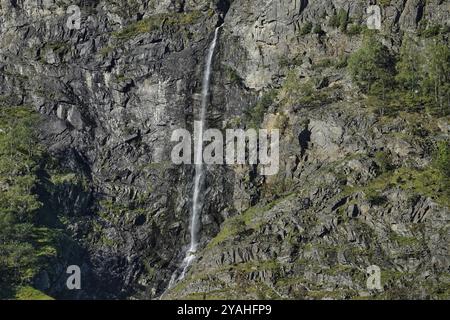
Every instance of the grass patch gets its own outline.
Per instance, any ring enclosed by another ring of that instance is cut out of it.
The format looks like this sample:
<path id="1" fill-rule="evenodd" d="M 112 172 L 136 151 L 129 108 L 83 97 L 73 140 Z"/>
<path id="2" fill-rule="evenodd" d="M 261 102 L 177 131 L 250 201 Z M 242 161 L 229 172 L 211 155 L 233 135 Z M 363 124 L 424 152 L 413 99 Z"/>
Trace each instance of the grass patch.
<path id="1" fill-rule="evenodd" d="M 223 223 L 221 230 L 217 236 L 208 244 L 207 249 L 210 249 L 222 243 L 236 235 L 246 230 L 251 229 L 258 229 L 261 225 L 255 218 L 261 214 L 266 212 L 270 210 L 278 204 L 290 198 L 295 196 L 295 194 L 291 194 L 284 197 L 274 201 L 269 204 L 265 206 L 259 207 L 261 206 L 250 208 L 241 214 L 228 219 Z"/>
<path id="2" fill-rule="evenodd" d="M 112 33 L 114 37 L 120 40 L 127 40 L 135 37 L 140 34 L 152 32 L 160 28 L 165 25 L 168 26 L 180 26 L 191 25 L 197 22 L 201 15 L 201 11 L 193 11 L 186 13 L 167 13 L 154 15 L 142 20 L 133 23 L 127 26 L 120 31 Z"/>
<path id="3" fill-rule="evenodd" d="M 448 178 L 444 177 L 442 173 L 437 169 L 431 166 L 423 170 L 405 167 L 403 167 L 393 171 L 389 171 L 384 173 L 372 181 L 362 189 L 368 199 L 375 205 L 384 203 L 383 199 L 382 192 L 390 188 L 397 187 L 405 191 L 429 197 L 441 205 L 449 207 L 450 199 Z"/>
<path id="4" fill-rule="evenodd" d="M 283 106 L 297 106 L 311 108 L 322 106 L 333 102 L 330 98 L 329 91 L 325 89 L 321 90 L 318 90 L 313 80 L 304 81 L 300 81 L 298 74 L 294 71 L 290 71 L 287 75 L 279 94 L 279 98 Z M 314 66 L 322 68 L 330 66 L 332 64 L 331 60 L 324 60 L 319 63 L 321 64 Z"/>
<path id="5" fill-rule="evenodd" d="M 53 298 L 36 289 L 29 286 L 25 286 L 27 287 L 21 287 L 17 290 L 15 295 L 15 299 L 20 300 L 54 300 Z"/>
<path id="6" fill-rule="evenodd" d="M 56 186 L 71 185 L 75 186 L 79 186 L 84 190 L 88 190 L 88 186 L 89 184 L 86 178 L 83 176 L 79 174 L 75 173 L 55 173 L 50 176 L 50 181 Z"/>

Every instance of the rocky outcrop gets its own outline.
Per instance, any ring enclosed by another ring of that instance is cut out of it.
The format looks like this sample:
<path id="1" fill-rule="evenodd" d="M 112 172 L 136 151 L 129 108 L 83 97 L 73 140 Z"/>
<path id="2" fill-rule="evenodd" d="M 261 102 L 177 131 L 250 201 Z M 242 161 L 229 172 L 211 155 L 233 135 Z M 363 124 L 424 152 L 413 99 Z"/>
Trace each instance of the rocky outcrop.
<path id="1" fill-rule="evenodd" d="M 310 120 L 306 128 L 299 127 L 284 144 L 290 146 L 306 131 L 311 132 L 303 156 L 298 148 L 295 157 L 299 159 L 296 167 L 285 165 L 290 175 L 279 174 L 279 180 L 267 183 L 276 191 L 277 197 L 260 201 L 257 205 L 224 222 L 219 233 L 202 251 L 188 278 L 169 293 L 167 298 L 276 299 L 342 299 L 372 297 L 398 299 L 421 299 L 445 297 L 444 282 L 449 266 L 447 242 L 449 237 L 444 230 L 449 221 L 448 208 L 425 195 L 420 196 L 406 189 L 394 179 L 408 179 L 404 171 L 397 172 L 392 180 L 391 173 L 379 174 L 383 164 L 377 154 L 388 151 L 390 157 L 417 159 L 421 157 L 420 146 L 408 146 L 406 150 L 386 147 L 390 137 L 381 138 L 376 134 L 381 124 L 374 119 L 366 118 L 350 122 L 358 117 L 350 108 L 339 103 L 340 107 L 328 105 L 326 112 L 322 109 L 290 115 L 289 123 L 300 123 L 302 117 Z M 366 284 L 368 267 L 377 265 L 382 271 L 382 290 L 368 290 Z M 290 152 L 280 158 L 287 159 Z"/>

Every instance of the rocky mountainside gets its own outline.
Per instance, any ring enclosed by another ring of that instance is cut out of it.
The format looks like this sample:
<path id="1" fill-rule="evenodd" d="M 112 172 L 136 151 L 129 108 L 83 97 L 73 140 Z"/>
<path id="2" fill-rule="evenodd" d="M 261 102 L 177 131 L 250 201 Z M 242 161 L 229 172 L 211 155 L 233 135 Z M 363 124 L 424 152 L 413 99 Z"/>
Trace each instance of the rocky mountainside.
<path id="1" fill-rule="evenodd" d="M 383 89 L 364 90 L 355 77 L 356 55 L 369 38 L 378 40 L 384 51 L 400 62 L 408 39 L 415 41 L 415 52 L 423 52 L 423 66 L 434 61 L 428 48 L 437 43 L 449 48 L 450 2 L 445 0 L 344 1 L 340 0 L 114 0 L 68 1 L 0 0 L 0 106 L 27 106 L 40 113 L 39 139 L 49 158 L 36 189 L 42 208 L 66 238 L 48 263 L 27 280 L 30 285 L 56 298 L 135 298 L 140 299 L 227 298 L 321 299 L 326 298 L 449 298 L 449 185 L 448 181 L 449 97 L 448 76 L 432 77 L 433 68 L 425 67 L 426 79 L 433 79 L 435 98 L 417 102 L 413 89 L 406 99 L 387 90 L 395 85 L 377 74 Z M 177 128 L 192 130 L 199 108 L 205 57 L 216 27 L 223 24 L 214 60 L 207 120 L 209 128 L 281 128 L 279 174 L 265 177 L 258 174 L 257 166 L 207 166 L 201 233 L 201 251 L 185 279 L 166 291 L 172 274 L 182 261 L 190 241 L 189 222 L 193 184 L 194 166 L 172 164 L 170 135 Z M 67 265 L 80 265 L 83 277 L 82 290 L 69 291 L 65 286 Z M 367 6 L 376 4 L 381 7 L 382 29 L 377 32 L 366 31 Z M 367 268 L 374 264 L 381 269 L 382 290 L 367 290 Z M 68 27 L 70 4 L 81 8 L 80 29 Z M 401 64 L 397 64 L 395 83 L 406 83 L 399 78 Z"/>

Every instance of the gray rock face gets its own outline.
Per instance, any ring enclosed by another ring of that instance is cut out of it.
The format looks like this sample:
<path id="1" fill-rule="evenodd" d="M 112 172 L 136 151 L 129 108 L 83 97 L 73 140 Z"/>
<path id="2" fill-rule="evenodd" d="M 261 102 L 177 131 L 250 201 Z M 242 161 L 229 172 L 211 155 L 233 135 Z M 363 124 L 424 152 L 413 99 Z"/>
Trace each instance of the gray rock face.
<path id="1" fill-rule="evenodd" d="M 333 101 L 309 110 L 300 104 L 288 110 L 277 110 L 275 101 L 262 125 L 267 127 L 284 119 L 286 127 L 282 137 L 280 175 L 273 177 L 259 177 L 254 167 L 209 166 L 207 172 L 201 235 L 202 252 L 185 281 L 168 293 L 169 298 L 194 296 L 200 292 L 210 296 L 251 298 L 260 297 L 302 298 L 351 297 L 364 295 L 364 269 L 373 263 L 387 271 L 386 290 L 396 288 L 407 297 L 428 298 L 448 271 L 448 209 L 425 194 L 411 200 L 409 192 L 390 187 L 373 199 L 357 188 L 377 178 L 380 165 L 375 160 L 376 152 L 387 152 L 395 164 L 410 161 L 426 167 L 431 157 L 421 150 L 421 145 L 390 133 L 405 130 L 406 125 L 397 123 L 386 129 L 372 114 L 361 109 L 350 80 L 342 70 L 320 69 L 313 67 L 326 58 L 335 60 L 359 47 L 360 37 L 352 38 L 329 26 L 328 21 L 339 9 L 345 9 L 354 20 L 364 24 L 366 3 L 360 1 L 252 0 L 216 1 L 174 0 L 102 1 L 80 2 L 81 20 L 80 30 L 68 29 L 66 8 L 74 1 L 1 1 L 0 11 L 0 98 L 11 105 L 31 105 L 43 115 L 42 139 L 61 167 L 87 179 L 85 189 L 65 187 L 58 191 L 56 204 L 70 217 L 66 227 L 85 254 L 72 258 L 87 271 L 88 282 L 76 298 L 157 298 L 166 290 L 171 275 L 182 259 L 189 241 L 189 213 L 191 206 L 193 166 L 174 166 L 170 160 L 172 130 L 180 128 L 192 129 L 199 109 L 204 58 L 215 27 L 224 22 L 215 59 L 207 118 L 209 127 L 223 129 L 237 119 L 242 119 L 269 89 L 281 88 L 292 68 L 296 70 L 299 79 L 316 78 L 319 88 L 332 91 Z M 398 51 L 402 32 L 414 32 L 422 19 L 440 23 L 450 12 L 446 1 L 396 0 L 383 9 L 383 29 L 388 47 Z M 64 287 L 62 266 L 36 280 L 56 297 L 71 297 Z M 300 30 L 307 21 L 321 27 L 325 35 L 311 34 L 299 36 Z"/>

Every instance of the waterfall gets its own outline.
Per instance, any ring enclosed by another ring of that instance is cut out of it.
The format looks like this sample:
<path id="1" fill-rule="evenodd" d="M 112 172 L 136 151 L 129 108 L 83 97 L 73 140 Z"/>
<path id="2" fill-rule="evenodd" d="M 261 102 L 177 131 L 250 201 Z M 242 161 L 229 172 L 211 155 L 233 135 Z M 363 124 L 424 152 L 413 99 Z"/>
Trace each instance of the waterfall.
<path id="1" fill-rule="evenodd" d="M 194 190 L 192 201 L 192 210 L 191 225 L 190 229 L 191 233 L 191 243 L 188 253 L 196 253 L 198 242 L 198 235 L 200 215 L 203 206 L 202 201 L 199 197 L 202 186 L 204 170 L 203 157 L 203 135 L 206 119 L 206 111 L 209 95 L 209 90 L 213 57 L 220 27 L 216 28 L 213 40 L 210 46 L 206 61 L 206 65 L 202 85 L 202 97 L 200 119 L 200 128 L 197 129 L 198 135 L 196 140 L 195 155 L 195 167 Z"/>
<path id="2" fill-rule="evenodd" d="M 203 134 L 206 124 L 206 111 L 209 99 L 209 90 L 213 59 L 218 37 L 221 26 L 215 29 L 214 37 L 212 42 L 210 45 L 206 59 L 205 72 L 204 70 L 202 85 L 202 98 L 201 103 L 200 118 L 198 122 L 195 122 L 196 129 L 195 146 L 194 145 L 195 154 L 194 161 L 195 165 L 194 188 L 192 199 L 192 208 L 190 220 L 190 246 L 186 253 L 186 255 L 179 269 L 174 272 L 169 284 L 169 290 L 177 282 L 183 280 L 189 267 L 195 259 L 198 245 L 199 237 L 198 233 L 201 213 L 203 207 L 203 203 L 200 194 L 203 186 L 204 176 L 203 151 Z"/>

